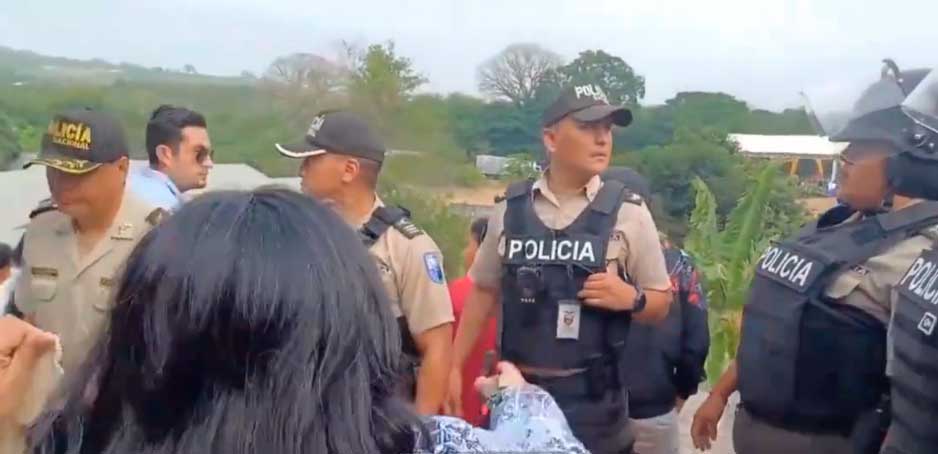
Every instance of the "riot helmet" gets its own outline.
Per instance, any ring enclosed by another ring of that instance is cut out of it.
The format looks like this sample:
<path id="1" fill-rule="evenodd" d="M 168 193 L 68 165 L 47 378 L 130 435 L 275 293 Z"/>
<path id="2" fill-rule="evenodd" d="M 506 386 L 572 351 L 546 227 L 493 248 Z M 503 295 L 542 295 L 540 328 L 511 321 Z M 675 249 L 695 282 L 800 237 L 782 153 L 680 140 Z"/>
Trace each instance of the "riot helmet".
<path id="1" fill-rule="evenodd" d="M 902 111 L 901 104 L 928 73 L 929 69 L 917 69 L 900 71 L 893 61 L 886 59 L 879 79 L 865 88 L 859 98 L 854 102 L 842 127 L 828 132 L 833 142 L 855 142 L 864 141 L 887 142 L 898 148 L 902 147 L 905 142 L 904 132 L 910 125 L 910 120 Z"/>
<path id="2" fill-rule="evenodd" d="M 911 121 L 911 125 L 903 131 L 904 142 L 901 147 L 901 152 L 889 158 L 887 162 L 887 178 L 895 193 L 909 197 L 938 200 L 938 149 L 938 70 L 932 70 L 901 104 L 901 110 Z"/>

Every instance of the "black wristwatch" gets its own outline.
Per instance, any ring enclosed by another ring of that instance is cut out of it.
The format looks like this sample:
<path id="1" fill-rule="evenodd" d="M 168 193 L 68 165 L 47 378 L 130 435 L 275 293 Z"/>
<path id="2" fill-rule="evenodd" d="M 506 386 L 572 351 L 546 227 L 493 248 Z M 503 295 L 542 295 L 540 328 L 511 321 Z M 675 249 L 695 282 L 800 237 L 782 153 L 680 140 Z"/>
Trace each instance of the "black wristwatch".
<path id="1" fill-rule="evenodd" d="M 637 313 L 641 312 L 645 308 L 647 301 L 646 295 L 642 288 L 638 286 L 635 286 L 637 293 L 635 298 L 633 307 L 631 311 L 633 313 Z"/>

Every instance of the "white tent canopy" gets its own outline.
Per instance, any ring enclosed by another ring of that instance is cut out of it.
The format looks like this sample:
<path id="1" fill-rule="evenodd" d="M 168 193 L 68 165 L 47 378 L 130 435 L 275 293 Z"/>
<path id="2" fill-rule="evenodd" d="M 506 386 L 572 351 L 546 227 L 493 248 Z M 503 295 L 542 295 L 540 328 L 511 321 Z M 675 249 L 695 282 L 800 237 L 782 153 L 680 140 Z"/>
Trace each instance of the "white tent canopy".
<path id="1" fill-rule="evenodd" d="M 743 134 L 730 134 L 729 139 L 739 145 L 740 153 L 746 156 L 759 158 L 778 159 L 835 159 L 846 147 L 848 143 L 832 142 L 826 137 L 811 135 L 765 135 Z"/>

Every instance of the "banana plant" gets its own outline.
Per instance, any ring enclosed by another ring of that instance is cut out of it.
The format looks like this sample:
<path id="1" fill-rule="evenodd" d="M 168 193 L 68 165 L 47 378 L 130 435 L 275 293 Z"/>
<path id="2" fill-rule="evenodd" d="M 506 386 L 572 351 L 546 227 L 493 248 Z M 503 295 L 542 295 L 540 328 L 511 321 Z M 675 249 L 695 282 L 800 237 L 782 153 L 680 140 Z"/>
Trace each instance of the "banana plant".
<path id="1" fill-rule="evenodd" d="M 706 365 L 706 372 L 711 384 L 716 380 L 735 356 L 740 334 L 742 308 L 747 298 L 755 267 L 762 251 L 781 233 L 776 229 L 768 229 L 767 216 L 772 213 L 772 191 L 782 176 L 777 165 L 764 165 L 753 183 L 724 221 L 718 218 L 716 200 L 705 182 L 697 177 L 691 182 L 695 192 L 695 207 L 690 218 L 690 232 L 685 241 L 685 248 L 694 259 L 706 287 L 710 304 L 709 321 L 711 336 L 711 346 Z M 791 230 L 798 225 L 792 225 L 783 230 Z"/>

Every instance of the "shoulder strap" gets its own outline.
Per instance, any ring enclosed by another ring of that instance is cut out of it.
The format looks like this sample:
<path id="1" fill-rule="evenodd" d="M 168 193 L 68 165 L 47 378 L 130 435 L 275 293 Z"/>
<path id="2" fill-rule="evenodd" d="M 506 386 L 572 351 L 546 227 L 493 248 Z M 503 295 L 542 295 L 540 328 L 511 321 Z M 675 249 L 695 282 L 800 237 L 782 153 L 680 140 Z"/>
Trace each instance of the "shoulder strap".
<path id="1" fill-rule="evenodd" d="M 890 233 L 899 231 L 907 233 L 915 232 L 932 225 L 938 223 L 938 202 L 930 201 L 925 201 L 901 210 L 896 211 L 877 216 L 879 223 L 883 230 Z"/>
<path id="2" fill-rule="evenodd" d="M 616 181 L 606 181 L 588 208 L 588 212 L 583 216 L 573 223 L 582 225 L 587 231 L 600 236 L 608 236 L 615 225 L 619 209 L 621 206 L 632 193 L 626 189 L 623 183 Z"/>
<path id="3" fill-rule="evenodd" d="M 366 247 L 370 247 L 392 226 L 406 237 L 411 239 L 424 233 L 412 223 L 409 219 L 410 214 L 408 210 L 402 207 L 390 207 L 384 206 L 376 209 L 370 218 L 361 228 L 359 232 Z"/>
<path id="4" fill-rule="evenodd" d="M 57 205 L 53 202 L 51 198 L 48 198 L 41 201 L 29 214 L 29 219 L 32 219 L 41 214 L 58 209 Z"/>
<path id="5" fill-rule="evenodd" d="M 512 183 L 508 187 L 505 194 L 505 198 L 509 200 L 528 194 L 531 192 L 534 182 L 534 181 L 529 179 Z"/>
<path id="6" fill-rule="evenodd" d="M 533 190 L 534 180 L 526 180 L 513 183 L 509 186 L 506 192 L 506 208 L 503 223 L 503 228 L 506 233 L 517 233 L 525 231 L 529 211 L 533 209 L 531 206 L 533 202 L 531 194 Z"/>

